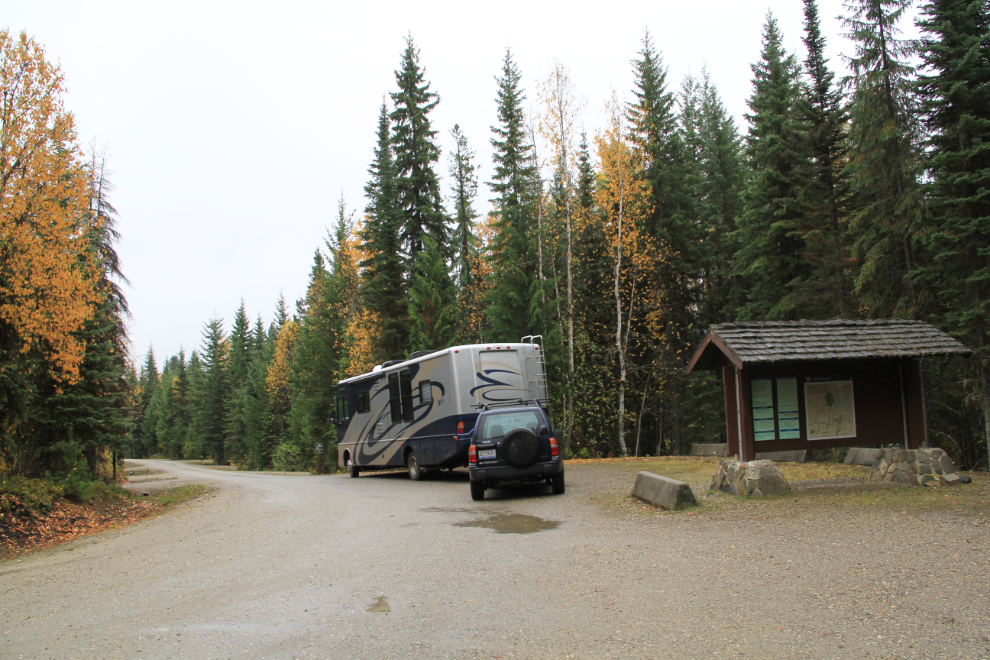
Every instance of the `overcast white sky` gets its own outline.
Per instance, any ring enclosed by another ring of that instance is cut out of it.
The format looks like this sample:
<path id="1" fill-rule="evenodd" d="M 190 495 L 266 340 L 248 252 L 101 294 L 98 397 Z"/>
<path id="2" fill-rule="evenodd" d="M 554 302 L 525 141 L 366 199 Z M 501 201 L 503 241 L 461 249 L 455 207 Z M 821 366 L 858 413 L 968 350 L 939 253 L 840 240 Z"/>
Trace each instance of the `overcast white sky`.
<path id="1" fill-rule="evenodd" d="M 200 345 L 202 324 L 216 313 L 229 323 L 243 296 L 249 316 L 269 322 L 280 290 L 291 305 L 304 294 L 314 251 L 323 244 L 341 193 L 350 208 L 361 209 L 382 95 L 395 89 L 394 76 L 408 32 L 415 38 L 427 80 L 442 99 L 431 117 L 444 151 L 438 170 L 446 178 L 449 131 L 458 122 L 476 151 L 481 183 L 490 180 L 490 127 L 495 121 L 495 82 L 506 47 L 511 47 L 532 104 L 553 58 L 568 66 L 577 89 L 587 102 L 583 123 L 591 136 L 600 125 L 601 110 L 613 90 L 628 97 L 632 84 L 631 65 L 647 27 L 662 54 L 673 86 L 705 65 L 742 130 L 753 62 L 758 59 L 766 11 L 772 9 L 789 48 L 803 53 L 801 0 L 693 2 L 611 0 L 603 3 L 521 2 L 272 2 L 181 0 L 164 3 L 99 0 L 0 0 L 0 27 L 27 32 L 44 46 L 49 59 L 60 64 L 70 90 L 65 104 L 75 114 L 81 143 L 94 139 L 108 150 L 122 237 L 118 250 L 133 286 L 127 293 L 133 315 L 129 332 L 138 361 L 153 343 L 159 362 L 184 346 L 187 352 Z M 832 67 L 843 70 L 840 53 L 852 51 L 837 17 L 844 11 L 840 0 L 818 0 Z M 483 184 L 479 196 L 484 201 L 491 195 Z"/>

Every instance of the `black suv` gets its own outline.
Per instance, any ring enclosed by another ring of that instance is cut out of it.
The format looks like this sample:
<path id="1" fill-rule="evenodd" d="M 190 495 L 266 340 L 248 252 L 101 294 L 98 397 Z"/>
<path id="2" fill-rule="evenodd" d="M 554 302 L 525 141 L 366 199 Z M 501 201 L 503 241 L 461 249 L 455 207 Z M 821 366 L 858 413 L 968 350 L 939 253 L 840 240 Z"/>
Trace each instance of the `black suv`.
<path id="1" fill-rule="evenodd" d="M 565 493 L 564 468 L 559 451 L 559 446 L 551 431 L 551 426 L 544 410 L 536 404 L 519 406 L 485 410 L 478 416 L 469 450 L 469 474 L 472 500 L 482 500 L 486 489 L 518 484 L 544 481 L 551 485 L 553 494 Z"/>

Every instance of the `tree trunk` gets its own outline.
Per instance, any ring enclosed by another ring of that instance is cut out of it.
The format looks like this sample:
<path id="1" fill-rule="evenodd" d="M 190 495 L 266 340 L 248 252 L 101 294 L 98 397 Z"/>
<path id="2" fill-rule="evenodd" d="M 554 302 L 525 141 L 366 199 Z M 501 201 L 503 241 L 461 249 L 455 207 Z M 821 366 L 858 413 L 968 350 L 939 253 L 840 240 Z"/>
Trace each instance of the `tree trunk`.
<path id="1" fill-rule="evenodd" d="M 645 401 L 647 397 L 649 382 L 652 375 L 652 369 L 648 374 L 644 385 L 644 389 L 638 416 L 637 415 L 636 434 L 635 456 L 638 457 L 640 448 L 640 435 L 645 405 Z"/>
<path id="2" fill-rule="evenodd" d="M 628 456 L 628 451 L 625 443 L 624 432 L 625 393 L 627 370 L 625 351 L 622 339 L 622 328 L 623 324 L 621 295 L 620 294 L 620 283 L 622 259 L 623 217 L 623 187 L 620 173 L 619 190 L 618 222 L 614 276 L 614 293 L 616 304 L 617 321 L 616 332 L 616 344 L 620 367 L 620 375 L 618 399 L 618 440 L 620 450 L 623 456 Z"/>
<path id="3" fill-rule="evenodd" d="M 985 346 L 985 334 L 980 328 L 977 332 L 977 358 L 979 362 L 978 366 L 980 375 L 980 381 L 982 394 L 983 410 L 988 456 L 988 466 L 990 466 L 990 379 L 983 354 L 983 350 Z M 980 297 L 978 293 L 976 297 L 977 305 L 978 310 L 980 306 Z"/>
<path id="4" fill-rule="evenodd" d="M 923 434 L 922 447 L 926 448 L 930 448 L 930 439 L 927 412 L 927 397 L 923 371 L 923 364 L 920 358 L 918 361 L 918 375 L 921 398 L 923 426 Z"/>
<path id="5" fill-rule="evenodd" d="M 981 383 L 986 439 L 987 437 L 988 466 L 990 466 L 990 380 L 988 376 L 986 365 L 982 360 L 980 366 L 980 377 Z"/>
<path id="6" fill-rule="evenodd" d="M 663 404 L 661 401 L 659 413 L 655 418 L 657 426 L 657 443 L 656 456 L 661 457 L 663 454 L 663 411 Z"/>
<path id="7" fill-rule="evenodd" d="M 569 370 L 572 375 L 575 369 L 574 350 L 574 317 L 573 294 L 572 255 L 572 228 L 571 205 L 571 191 L 570 170 L 568 165 L 567 136 L 565 125 L 564 108 L 560 107 L 559 115 L 560 131 L 561 165 L 563 169 L 565 188 L 566 252 L 567 288 L 568 347 L 569 351 Z"/>

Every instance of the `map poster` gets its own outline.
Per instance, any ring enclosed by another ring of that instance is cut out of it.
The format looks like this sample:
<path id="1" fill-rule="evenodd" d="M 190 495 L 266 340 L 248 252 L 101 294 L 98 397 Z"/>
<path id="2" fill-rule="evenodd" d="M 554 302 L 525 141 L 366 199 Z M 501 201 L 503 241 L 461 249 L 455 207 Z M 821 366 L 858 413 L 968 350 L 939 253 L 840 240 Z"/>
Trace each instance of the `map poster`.
<path id="1" fill-rule="evenodd" d="M 750 382 L 751 386 L 752 408 L 755 441 L 766 441 L 776 439 L 774 416 L 772 382 L 771 378 L 753 378 Z"/>
<path id="2" fill-rule="evenodd" d="M 800 426 L 798 402 L 797 377 L 779 377 L 776 379 L 777 387 L 778 406 L 777 419 L 780 439 L 800 439 Z"/>
<path id="3" fill-rule="evenodd" d="M 808 439 L 813 440 L 856 437 L 856 423 L 852 376 L 809 376 L 805 383 L 805 402 Z"/>

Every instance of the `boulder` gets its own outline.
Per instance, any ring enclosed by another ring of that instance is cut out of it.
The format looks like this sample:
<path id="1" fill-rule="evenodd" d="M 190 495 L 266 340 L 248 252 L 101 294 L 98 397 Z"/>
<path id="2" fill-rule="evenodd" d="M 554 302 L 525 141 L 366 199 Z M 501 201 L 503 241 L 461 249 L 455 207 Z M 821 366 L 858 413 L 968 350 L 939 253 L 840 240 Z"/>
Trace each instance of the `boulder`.
<path id="1" fill-rule="evenodd" d="M 924 448 L 913 450 L 896 448 L 883 449 L 870 474 L 870 480 L 888 483 L 898 483 L 914 486 L 954 485 L 969 482 L 956 473 L 956 469 L 950 457 L 941 448 Z"/>
<path id="2" fill-rule="evenodd" d="M 691 506 L 697 506 L 697 501 L 690 487 L 687 483 L 645 471 L 641 471 L 637 475 L 632 491 L 633 496 L 667 510 L 676 510 Z"/>
<path id="3" fill-rule="evenodd" d="M 762 496 L 782 494 L 790 491 L 789 485 L 780 473 L 773 461 L 764 459 L 747 462 L 732 460 L 720 461 L 719 466 L 711 485 L 711 490 L 718 490 L 740 496 Z"/>

